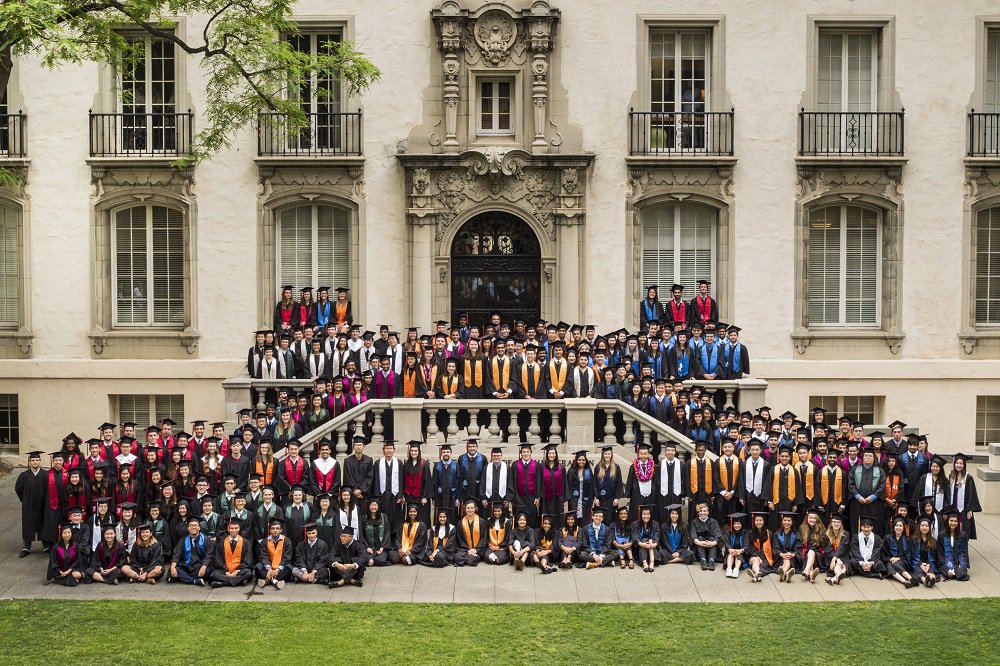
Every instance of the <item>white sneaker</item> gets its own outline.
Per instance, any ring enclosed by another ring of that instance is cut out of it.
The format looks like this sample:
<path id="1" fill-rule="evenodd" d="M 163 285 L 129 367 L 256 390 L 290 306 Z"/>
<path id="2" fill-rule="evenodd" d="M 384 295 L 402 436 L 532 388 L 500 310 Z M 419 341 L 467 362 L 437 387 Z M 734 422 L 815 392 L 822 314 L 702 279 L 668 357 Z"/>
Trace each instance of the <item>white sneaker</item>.
<path id="1" fill-rule="evenodd" d="M 734 579 L 738 579 L 739 575 L 739 569 L 738 567 L 734 567 L 732 571 L 732 578 Z"/>

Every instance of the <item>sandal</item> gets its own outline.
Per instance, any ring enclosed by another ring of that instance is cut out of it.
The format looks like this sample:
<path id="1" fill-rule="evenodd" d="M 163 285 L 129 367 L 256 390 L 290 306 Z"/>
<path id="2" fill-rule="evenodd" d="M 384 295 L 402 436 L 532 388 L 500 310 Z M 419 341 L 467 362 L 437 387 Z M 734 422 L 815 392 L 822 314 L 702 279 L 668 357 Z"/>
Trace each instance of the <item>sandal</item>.
<path id="1" fill-rule="evenodd" d="M 627 566 L 625 561 L 623 559 L 620 563 L 620 569 L 624 570 L 626 567 Z"/>
<path id="2" fill-rule="evenodd" d="M 635 565 L 634 560 L 630 560 L 628 563 L 628 568 L 631 570 L 635 568 Z"/>

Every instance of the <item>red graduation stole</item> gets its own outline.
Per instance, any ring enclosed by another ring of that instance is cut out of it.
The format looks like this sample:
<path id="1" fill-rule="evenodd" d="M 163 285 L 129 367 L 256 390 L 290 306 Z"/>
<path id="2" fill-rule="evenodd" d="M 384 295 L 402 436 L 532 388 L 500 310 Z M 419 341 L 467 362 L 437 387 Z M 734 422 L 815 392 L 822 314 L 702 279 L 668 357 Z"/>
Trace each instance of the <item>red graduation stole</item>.
<path id="1" fill-rule="evenodd" d="M 710 320 L 712 300 L 710 296 L 704 297 L 704 300 L 700 294 L 695 299 L 695 304 L 699 314 L 700 320 L 702 324 L 706 323 Z"/>
<path id="2" fill-rule="evenodd" d="M 291 486 L 293 485 L 301 483 L 304 472 L 304 465 L 300 457 L 295 465 L 290 457 L 286 457 L 284 461 L 286 476 Z"/>
<path id="3" fill-rule="evenodd" d="M 314 471 L 317 484 L 321 492 L 328 492 L 334 487 L 335 475 L 337 468 L 334 464 L 326 474 L 322 473 L 319 468 L 314 466 Z"/>
<path id="4" fill-rule="evenodd" d="M 48 475 L 48 483 L 49 507 L 53 510 L 58 510 L 59 504 L 58 487 L 55 480 L 55 470 L 50 467 Z M 68 480 L 68 471 L 64 468 L 61 472 L 61 481 L 60 485 L 65 485 Z"/>

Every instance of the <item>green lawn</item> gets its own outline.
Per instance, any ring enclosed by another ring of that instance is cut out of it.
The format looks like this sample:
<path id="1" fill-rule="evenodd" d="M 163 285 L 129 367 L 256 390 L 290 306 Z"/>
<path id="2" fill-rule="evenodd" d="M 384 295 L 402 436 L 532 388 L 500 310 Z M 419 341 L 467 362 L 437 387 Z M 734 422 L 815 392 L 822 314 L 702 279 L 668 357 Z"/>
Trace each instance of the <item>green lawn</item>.
<path id="1" fill-rule="evenodd" d="M 901 655 L 923 654 L 935 663 L 998 663 L 994 634 L 1000 623 L 1000 599 L 830 603 L 602 605 L 472 605 L 268 603 L 264 602 L 0 601 L 0 663 L 147 664 L 214 662 L 219 664 L 262 663 L 268 666 L 285 663 L 413 664 L 434 663 L 494 664 L 619 663 L 767 663 L 897 664 Z"/>

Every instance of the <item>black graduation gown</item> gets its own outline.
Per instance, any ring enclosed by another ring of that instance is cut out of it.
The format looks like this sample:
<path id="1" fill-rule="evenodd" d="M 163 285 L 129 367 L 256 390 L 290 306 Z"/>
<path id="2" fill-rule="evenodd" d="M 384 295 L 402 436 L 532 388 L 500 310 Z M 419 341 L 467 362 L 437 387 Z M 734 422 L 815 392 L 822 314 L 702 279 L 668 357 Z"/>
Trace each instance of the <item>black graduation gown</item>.
<path id="1" fill-rule="evenodd" d="M 527 465 L 520 458 L 511 463 L 508 469 L 508 477 L 513 510 L 513 516 L 522 511 L 527 515 L 529 528 L 538 524 L 538 510 L 534 503 L 535 499 L 541 498 L 541 470 L 542 464 L 538 461 L 530 461 Z M 529 489 L 529 482 L 533 480 L 534 489 Z M 523 486 L 525 492 L 521 493 L 518 486 Z"/>
<path id="2" fill-rule="evenodd" d="M 662 512 L 665 506 L 673 502 L 668 498 L 659 497 L 660 482 L 659 477 L 659 466 L 654 459 L 649 458 L 652 468 L 652 474 L 650 481 L 649 494 L 643 494 L 640 481 L 636 473 L 635 464 L 630 464 L 624 493 L 629 499 L 630 514 L 637 518 L 637 512 L 642 505 L 654 505 Z M 675 460 L 674 464 L 682 466 L 681 460 Z"/>
<path id="3" fill-rule="evenodd" d="M 803 501 L 802 483 L 797 468 L 790 464 L 783 470 L 780 464 L 770 467 L 763 483 L 762 494 L 767 502 L 773 502 L 774 506 L 770 516 L 770 526 L 773 532 L 779 530 L 781 521 L 781 512 L 794 512 Z M 777 480 L 777 497 L 774 493 L 775 480 Z"/>
<path id="4" fill-rule="evenodd" d="M 43 525 L 46 502 L 48 474 L 45 470 L 40 469 L 35 474 L 28 468 L 20 474 L 15 483 L 15 492 L 21 504 L 21 517 L 22 539 L 25 544 L 29 544 L 41 535 Z"/>
<path id="5" fill-rule="evenodd" d="M 57 508 L 52 509 L 49 487 L 49 470 L 39 473 L 45 477 L 43 483 L 45 491 L 41 537 L 44 543 L 55 543 L 58 538 L 58 526 L 65 518 L 65 507 L 62 503 L 64 480 L 63 474 L 57 473 L 53 474 L 56 488 L 56 502 Z"/>
<path id="6" fill-rule="evenodd" d="M 421 564 L 433 567 L 443 567 L 452 564 L 456 548 L 455 529 L 454 525 L 448 525 L 443 530 L 445 534 L 444 538 L 436 536 L 442 531 L 440 524 L 427 530 L 425 548 L 419 559 Z M 432 561 L 431 556 L 437 546 L 438 553 Z"/>
<path id="7" fill-rule="evenodd" d="M 149 572 L 156 567 L 162 565 L 164 561 L 164 546 L 161 542 L 157 541 L 148 546 L 143 546 L 137 542 L 131 549 L 128 554 L 127 563 L 137 573 Z"/>
<path id="8" fill-rule="evenodd" d="M 481 399 L 487 396 L 487 391 L 489 387 L 489 370 L 487 366 L 485 358 L 476 359 L 470 358 L 466 358 L 460 360 L 457 370 L 458 374 L 462 376 L 463 392 L 463 397 L 467 399 Z M 481 385 L 476 386 L 476 371 L 478 367 L 482 380 Z M 465 382 L 466 371 L 467 369 L 470 382 Z"/>
<path id="9" fill-rule="evenodd" d="M 403 465 L 404 495 L 407 503 L 414 502 L 417 506 L 419 519 L 426 523 L 430 521 L 431 498 L 434 494 L 434 486 L 430 463 L 425 460 L 421 459 L 418 466 L 412 466 L 408 459 Z M 417 488 L 418 493 L 415 495 L 405 491 L 407 481 Z M 398 532 L 398 528 L 402 521 L 398 524 L 393 524 L 394 534 Z M 425 498 L 428 503 L 421 503 Z M 419 473 L 419 483 L 416 481 Z"/>
<path id="10" fill-rule="evenodd" d="M 295 549 L 295 556 L 293 562 L 293 566 L 297 569 L 301 569 L 307 572 L 326 572 L 328 568 L 330 555 L 330 546 L 322 539 L 318 537 L 316 543 L 311 546 L 306 540 L 298 544 Z"/>
<path id="11" fill-rule="evenodd" d="M 966 474 L 965 481 L 959 492 L 963 494 L 964 500 L 960 520 L 960 528 L 967 533 L 969 540 L 976 539 L 976 532 L 975 515 L 971 518 L 967 518 L 967 512 L 981 512 L 982 509 L 974 479 L 972 475 Z M 953 509 L 958 507 L 954 499 L 956 491 L 954 481 L 951 485 L 952 496 L 950 499 L 950 503 Z"/>
<path id="12" fill-rule="evenodd" d="M 538 495 L 540 502 L 538 521 L 539 528 L 541 516 L 548 515 L 552 516 L 553 528 L 558 529 L 562 524 L 565 502 L 566 470 L 560 465 L 558 470 L 545 467 L 544 463 L 540 463 Z M 548 481 L 548 492 L 546 488 L 546 481 Z"/>
<path id="13" fill-rule="evenodd" d="M 739 458 L 734 455 L 731 461 L 727 462 L 724 456 L 720 456 L 713 464 L 714 474 L 713 489 L 715 493 L 714 508 L 715 512 L 714 517 L 720 521 L 726 521 L 729 515 L 743 510 L 740 503 L 738 490 L 742 479 L 740 475 L 741 466 Z M 723 483 L 723 473 L 724 469 L 732 496 L 726 500 L 722 492 L 726 489 Z"/>
<path id="14" fill-rule="evenodd" d="M 402 539 L 408 527 L 415 530 L 412 545 L 410 551 L 410 555 L 413 564 L 418 563 L 425 550 L 428 530 L 427 525 L 422 522 L 418 521 L 412 524 L 408 522 L 404 522 L 400 532 L 400 541 L 397 545 L 397 552 L 402 546 Z M 402 554 L 400 558 L 402 561 Z"/>
<path id="15" fill-rule="evenodd" d="M 342 466 L 343 470 L 343 486 L 361 491 L 363 498 L 371 495 L 373 484 L 374 461 L 371 457 L 363 454 L 359 461 L 353 454 L 343 460 Z"/>
<path id="16" fill-rule="evenodd" d="M 303 502 L 299 507 L 295 507 L 294 504 L 289 504 L 283 509 L 285 522 L 285 531 L 294 544 L 301 542 L 304 538 L 303 526 L 310 522 L 315 512 L 313 508 L 307 503 Z M 258 538 L 266 538 L 267 531 L 262 535 L 258 535 Z"/>
<path id="17" fill-rule="evenodd" d="M 663 306 L 658 300 L 654 301 L 650 301 L 645 298 L 639 302 L 640 320 L 640 328 L 647 328 L 650 321 L 661 322 L 664 317 L 664 311 Z"/>
<path id="18" fill-rule="evenodd" d="M 700 295 L 691 299 L 688 304 L 688 326 L 692 325 L 696 323 L 703 325 L 708 322 L 702 320 L 701 312 L 697 307 Z M 711 294 L 708 298 L 709 313 L 707 321 L 719 322 L 719 313 L 718 304 L 715 298 Z"/>
<path id="19" fill-rule="evenodd" d="M 64 562 L 62 567 L 57 561 L 59 556 L 58 551 L 58 546 L 53 546 L 50 552 L 47 574 L 47 579 L 60 581 L 58 575 L 61 570 L 71 569 L 73 571 L 83 572 L 89 562 L 89 551 L 82 548 L 76 544 L 74 555 L 69 561 Z M 73 585 L 76 583 L 70 583 L 67 576 L 67 584 Z"/>
<path id="20" fill-rule="evenodd" d="M 404 519 L 405 504 L 398 502 L 404 495 L 403 461 L 394 458 L 392 469 L 386 467 L 385 478 L 385 486 L 382 485 L 380 477 L 380 468 L 385 465 L 385 459 L 383 458 L 375 462 L 373 477 L 373 488 L 372 495 L 380 498 L 380 508 L 388 517 L 394 534 Z M 398 494 L 392 494 L 393 483 L 390 474 L 395 474 L 398 485 Z M 429 482 L 430 474 L 426 474 Z"/>
<path id="21" fill-rule="evenodd" d="M 851 523 L 847 528 L 852 534 L 857 534 L 860 530 L 859 525 L 861 517 L 869 517 L 873 519 L 875 526 L 884 525 L 883 508 L 883 503 L 886 474 L 879 466 L 874 465 L 866 470 L 863 465 L 858 465 L 848 471 L 848 490 L 850 519 Z M 876 496 L 875 501 L 869 504 L 861 504 L 855 497 L 856 493 L 862 497 Z M 873 480 L 877 469 L 878 481 Z"/>
<path id="22" fill-rule="evenodd" d="M 595 491 L 595 476 L 588 464 L 581 478 L 577 467 L 571 466 L 565 472 L 566 487 L 563 498 L 568 501 L 569 511 L 579 514 L 577 522 L 589 522 Z M 562 524 L 563 516 L 559 516 L 559 523 Z"/>
<path id="23" fill-rule="evenodd" d="M 237 487 L 246 487 L 253 464 L 252 458 L 245 455 L 241 455 L 240 459 L 236 460 L 231 454 L 222 459 L 220 467 L 220 475 L 223 479 L 227 474 L 232 474 L 236 476 Z"/>
<path id="24" fill-rule="evenodd" d="M 355 564 L 359 567 L 351 576 L 352 580 L 358 581 L 362 581 L 367 567 L 368 555 L 365 551 L 364 545 L 355 537 L 349 544 L 345 545 L 339 540 L 331 550 L 330 557 L 331 564 L 337 563 L 344 564 Z M 331 572 L 335 580 L 339 580 L 343 578 L 334 568 Z"/>

